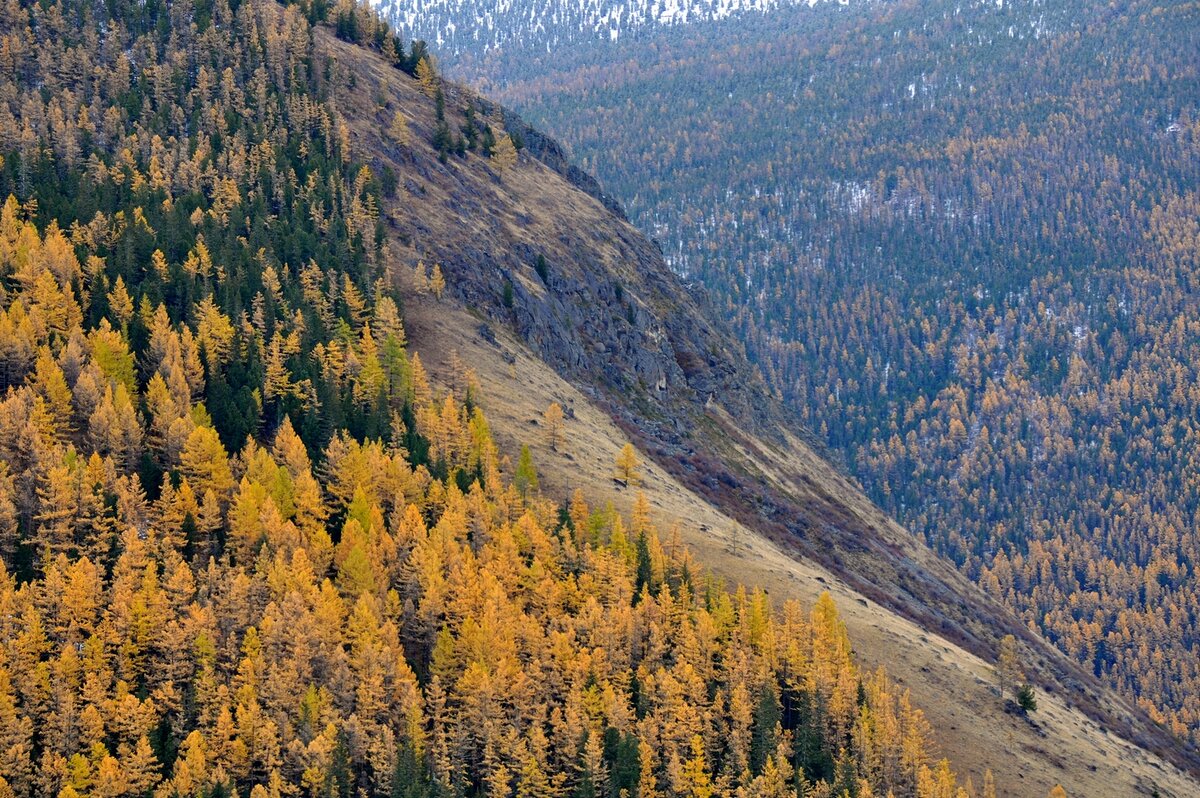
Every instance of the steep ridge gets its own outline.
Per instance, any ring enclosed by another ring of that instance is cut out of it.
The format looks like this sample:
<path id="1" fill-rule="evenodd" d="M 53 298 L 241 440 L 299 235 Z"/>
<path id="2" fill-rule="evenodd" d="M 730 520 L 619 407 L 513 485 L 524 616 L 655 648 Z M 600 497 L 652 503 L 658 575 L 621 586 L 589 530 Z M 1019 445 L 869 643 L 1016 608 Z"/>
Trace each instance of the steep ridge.
<path id="1" fill-rule="evenodd" d="M 1012 795 L 1027 794 L 1020 773 L 1044 790 L 1071 777 L 1090 795 L 1193 794 L 1197 787 L 1175 767 L 1197 773 L 1197 761 L 1165 732 L 1061 656 L 870 504 L 857 488 L 822 460 L 768 393 L 727 331 L 710 319 L 665 265 L 658 250 L 614 212 L 585 177 L 569 167 L 553 143 L 525 131 L 524 138 L 537 144 L 502 175 L 439 159 L 428 144 L 435 128 L 435 107 L 414 83 L 375 57 L 320 32 L 346 79 L 333 80 L 355 146 L 372 157 L 374 170 L 399 174 L 399 198 L 385 210 L 393 264 L 440 263 L 451 299 L 434 311 L 419 302 L 407 309 L 412 339 L 419 351 L 430 351 L 435 373 L 451 380 L 450 362 L 460 360 L 478 371 L 498 433 L 512 441 L 522 440 L 549 400 L 563 401 L 573 412 L 567 434 L 598 424 L 620 430 L 654 462 L 649 486 L 658 504 L 679 520 L 682 540 L 718 557 L 714 564 L 733 580 L 762 576 L 786 596 L 830 585 L 863 610 L 851 617 L 852 630 L 894 643 L 910 669 L 906 677 L 918 700 L 947 716 L 946 729 L 983 720 L 999 738 L 942 739 L 946 751 L 977 770 L 988 761 L 1005 777 Z M 1005 717 L 988 682 L 986 666 L 1005 632 L 1021 638 L 1030 673 L 1052 707 L 1033 723 Z M 586 463 L 590 487 L 626 496 L 611 483 L 611 457 L 595 435 L 572 445 L 571 464 Z M 391 107 L 400 107 L 410 119 L 413 145 L 400 148 L 384 134 Z M 447 113 L 471 103 L 483 115 L 503 113 L 462 89 L 446 85 Z M 1110 733 L 1137 746 L 1116 754 Z M 563 492 L 574 485 L 551 476 L 547 483 Z M 1016 752 L 1009 762 L 990 762 L 1000 750 Z M 563 456 L 543 449 L 538 454 L 561 466 Z M 406 282 L 409 270 L 396 267 L 394 278 Z"/>
<path id="2" fill-rule="evenodd" d="M 1200 677 L 1194 648 L 1200 600 L 1193 574 L 1200 547 L 1190 520 L 1199 504 L 1192 446 L 1176 444 L 1195 437 L 1195 337 L 1169 334 L 1173 324 L 1198 317 L 1194 236 L 1197 130 L 1196 5 L 1136 2 L 1112 8 L 1070 0 L 967 3 L 933 1 L 796 11 L 656 32 L 633 41 L 568 48 L 488 51 L 485 63 L 447 59 L 447 71 L 515 106 L 562 142 L 627 206 L 633 223 L 662 240 L 672 268 L 704 286 L 775 390 L 822 437 L 875 501 L 1064 651 L 1194 745 L 1200 742 Z"/>

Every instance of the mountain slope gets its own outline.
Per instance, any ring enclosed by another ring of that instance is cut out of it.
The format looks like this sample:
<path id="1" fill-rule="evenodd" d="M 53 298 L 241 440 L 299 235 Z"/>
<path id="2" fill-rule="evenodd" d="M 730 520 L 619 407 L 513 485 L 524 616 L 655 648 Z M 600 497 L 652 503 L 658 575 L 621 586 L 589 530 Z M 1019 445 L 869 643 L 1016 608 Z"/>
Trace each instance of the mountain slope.
<path id="1" fill-rule="evenodd" d="M 648 485 L 664 508 L 672 507 L 690 543 L 716 554 L 741 535 L 780 569 L 808 575 L 800 594 L 825 580 L 875 609 L 851 620 L 861 634 L 882 635 L 875 625 L 889 626 L 912 658 L 910 686 L 932 706 L 961 689 L 980 713 L 993 713 L 998 725 L 1029 741 L 1029 760 L 1009 762 L 1012 785 L 1032 759 L 1042 769 L 1033 777 L 1048 788 L 1060 772 L 1089 785 L 1089 794 L 1122 794 L 1139 783 L 1184 796 L 1190 783 L 1154 760 L 1151 751 L 1193 767 L 1171 738 L 1062 657 L 883 515 L 802 441 L 786 432 L 794 423 L 770 398 L 726 330 L 706 320 L 657 252 L 598 198 L 573 189 L 571 179 L 527 155 L 496 181 L 457 161 L 438 163 L 435 151 L 420 143 L 394 161 L 380 135 L 387 112 L 357 92 L 338 97 L 364 150 L 382 153 L 379 164 L 411 173 L 406 195 L 386 215 L 400 260 L 440 263 L 448 282 L 447 294 L 470 313 L 448 324 L 449 310 L 424 300 L 411 307 L 413 341 L 440 352 L 429 360 L 450 380 L 451 349 L 478 371 L 486 393 L 501 408 L 495 428 L 510 440 L 528 440 L 530 425 L 549 401 L 575 397 L 575 415 L 631 436 L 654 462 L 666 486 Z M 1010 722 L 992 701 L 977 658 L 993 659 L 995 641 L 1007 630 L 1021 636 L 1040 686 L 1077 709 L 1057 709 L 1050 728 Z M 570 459 L 541 449 L 564 476 L 549 480 L 564 491 L 583 480 L 573 469 L 586 465 L 586 487 L 611 490 L 611 458 L 593 435 Z M 417 86 L 389 81 L 382 66 L 360 65 L 358 51 L 334 41 L 340 55 L 375 86 L 388 86 L 405 111 L 421 103 Z M 1138 741 L 1147 766 L 1127 769 L 1129 755 L 1114 756 L 1109 770 L 1089 746 L 1107 746 L 1104 729 Z M 956 652 L 941 685 L 923 683 L 931 645 Z M 943 738 L 947 750 L 978 768 L 994 746 Z M 411 116 L 417 142 L 428 141 L 436 123 L 432 107 Z M 723 572 L 739 581 L 755 559 L 731 558 Z M 467 224 L 466 236 L 451 239 L 437 233 L 455 224 Z M 551 165 L 565 171 L 547 141 L 541 144 Z M 539 254 L 546 260 L 546 280 L 536 273 Z M 712 513 L 713 523 L 693 524 L 698 515 Z M 1063 750 L 1087 763 L 1077 770 Z M 1034 741 L 1053 732 L 1054 743 Z"/>
<path id="2" fill-rule="evenodd" d="M 1198 350 L 1189 326 L 1197 314 L 1196 210 L 1199 22 L 1194 3 L 1142 2 L 1113 8 L 1072 0 L 1002 3 L 896 3 L 795 11 L 656 32 L 628 41 L 556 49 L 508 47 L 455 61 L 463 76 L 482 79 L 556 135 L 627 204 L 636 225 L 662 239 L 673 268 L 704 288 L 775 389 L 880 504 L 1094 674 L 1112 684 L 1192 746 L 1200 726 L 1196 516 L 1200 482 L 1194 452 Z"/>
<path id="3" fill-rule="evenodd" d="M 1070 786 L 1069 795 L 1106 796 L 1152 795 L 1190 796 L 1199 783 L 1165 758 L 1148 752 L 1158 742 L 1139 747 L 1111 730 L 1113 724 L 1088 717 L 1058 693 L 1039 692 L 1039 708 L 1033 723 L 1005 711 L 996 697 L 993 664 L 864 596 L 833 572 L 800 557 L 785 543 L 777 544 L 729 516 L 652 462 L 646 469 L 645 493 L 664 528 L 678 530 L 678 540 L 732 583 L 762 584 L 775 602 L 795 598 L 807 601 L 830 591 L 856 644 L 856 653 L 869 667 L 884 667 L 924 710 L 936 732 L 939 755 L 949 756 L 963 776 L 970 776 L 978 788 L 987 769 L 995 772 L 999 796 L 1046 795 L 1057 783 Z M 562 497 L 579 488 L 624 510 L 633 507 L 632 494 L 611 483 L 612 464 L 625 434 L 607 411 L 553 371 L 515 336 L 499 334 L 494 344 L 471 331 L 477 317 L 428 300 L 409 305 L 410 333 L 434 375 L 452 381 L 458 361 L 477 366 L 487 411 L 499 439 L 510 449 L 520 441 L 533 441 L 534 457 L 542 472 L 543 489 Z M 570 408 L 566 444 L 553 451 L 538 429 L 543 409 L 552 401 Z"/>

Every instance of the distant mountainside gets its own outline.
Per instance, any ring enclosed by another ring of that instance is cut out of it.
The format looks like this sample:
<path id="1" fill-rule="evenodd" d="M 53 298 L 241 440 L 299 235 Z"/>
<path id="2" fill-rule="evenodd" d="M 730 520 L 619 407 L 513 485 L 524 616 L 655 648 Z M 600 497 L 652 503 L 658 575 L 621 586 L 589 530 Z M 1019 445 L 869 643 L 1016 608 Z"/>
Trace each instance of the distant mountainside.
<path id="1" fill-rule="evenodd" d="M 615 41 L 643 29 L 719 20 L 746 14 L 761 14 L 789 6 L 809 6 L 833 0 L 536 0 L 532 2 L 480 0 L 377 0 L 374 4 L 383 16 L 404 34 L 427 40 L 441 56 L 453 61 L 511 45 L 530 50 L 552 49 L 578 42 L 601 40 Z"/>
<path id="2" fill-rule="evenodd" d="M 1199 17 L 1194 3 L 1138 2 L 1113 6 L 1065 0 L 997 3 L 911 2 L 794 10 L 656 31 L 636 39 L 547 50 L 511 45 L 455 64 L 468 79 L 484 71 L 497 94 L 551 132 L 626 205 L 634 222 L 661 242 L 668 260 L 736 330 L 770 385 L 839 456 L 872 497 L 1093 673 L 1121 689 L 1190 746 L 1200 729 L 1200 669 L 1197 651 L 1200 473 L 1193 451 L 1199 405 L 1194 320 L 1200 316 L 1195 218 L 1200 200 Z"/>

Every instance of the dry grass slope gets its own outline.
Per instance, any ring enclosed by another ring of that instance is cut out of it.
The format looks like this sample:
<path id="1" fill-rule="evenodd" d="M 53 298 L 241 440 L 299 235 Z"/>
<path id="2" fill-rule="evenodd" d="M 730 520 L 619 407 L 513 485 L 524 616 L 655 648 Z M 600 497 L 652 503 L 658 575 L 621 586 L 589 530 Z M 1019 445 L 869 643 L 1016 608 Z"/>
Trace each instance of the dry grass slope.
<path id="1" fill-rule="evenodd" d="M 1057 782 L 1069 786 L 1069 795 L 1122 798 L 1158 792 L 1179 798 L 1200 794 L 1200 785 L 1171 765 L 1113 734 L 1056 696 L 1042 694 L 1034 722 L 1003 712 L 997 700 L 990 665 L 960 647 L 869 600 L 836 575 L 791 553 L 716 509 L 654 463 L 647 464 L 644 489 L 662 526 L 677 525 L 681 540 L 703 561 L 731 582 L 764 586 L 778 602 L 792 596 L 810 602 L 826 589 L 834 596 L 866 663 L 886 666 L 899 683 L 907 687 L 941 733 L 938 743 L 957 768 L 981 785 L 983 768 L 991 767 L 1007 796 L 1044 796 Z M 613 460 L 628 439 L 607 414 L 509 336 L 501 334 L 495 347 L 473 334 L 477 319 L 465 311 L 429 301 L 409 305 L 410 336 L 434 376 L 449 382 L 453 354 L 476 369 L 482 386 L 486 411 L 499 441 L 514 455 L 521 442 L 531 444 L 545 493 L 566 498 L 577 486 L 629 512 L 634 494 L 612 483 Z M 540 423 L 542 411 L 554 400 L 572 412 L 565 426 L 568 444 L 551 451 Z"/>

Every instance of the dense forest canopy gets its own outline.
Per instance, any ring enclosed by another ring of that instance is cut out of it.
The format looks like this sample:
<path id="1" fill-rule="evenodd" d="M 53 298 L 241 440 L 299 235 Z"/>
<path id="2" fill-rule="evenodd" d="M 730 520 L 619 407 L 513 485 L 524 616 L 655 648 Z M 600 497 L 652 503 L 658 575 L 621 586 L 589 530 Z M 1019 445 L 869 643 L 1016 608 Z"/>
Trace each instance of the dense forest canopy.
<path id="1" fill-rule="evenodd" d="M 551 50 L 536 38 L 486 53 L 467 51 L 445 65 L 453 74 L 489 82 L 503 98 L 564 141 L 663 246 L 669 259 L 739 331 L 766 377 L 863 483 L 871 496 L 1069 653 L 1193 743 L 1200 732 L 1199 464 L 1197 460 L 1200 291 L 1200 110 L 1200 7 L 1190 2 L 1085 3 L 1072 0 L 1004 3 L 906 2 L 795 10 Z"/>
<path id="2" fill-rule="evenodd" d="M 405 302 L 435 302 L 445 284 L 436 266 L 421 281 L 425 295 L 402 295 L 388 257 L 380 214 L 395 176 L 374 175 L 350 145 L 347 124 L 328 97 L 330 65 L 313 26 L 324 25 L 412 76 L 437 104 L 440 142 L 421 142 L 428 159 L 455 157 L 476 170 L 514 168 L 516 147 L 507 135 L 477 147 L 465 109 L 449 106 L 421 46 L 400 42 L 363 7 L 266 2 L 10 2 L 0 8 L 0 272 L 0 798 L 422 796 L 621 797 L 694 796 L 993 796 L 964 787 L 933 753 L 929 724 L 882 672 L 861 672 L 831 600 L 772 608 L 763 592 L 727 589 L 655 527 L 644 498 L 627 518 L 578 494 L 561 505 L 537 493 L 536 466 L 525 448 L 515 466 L 497 450 L 469 373 L 448 389 L 433 387 L 404 333 Z M 397 107 L 387 134 L 400 147 L 414 146 Z"/>

